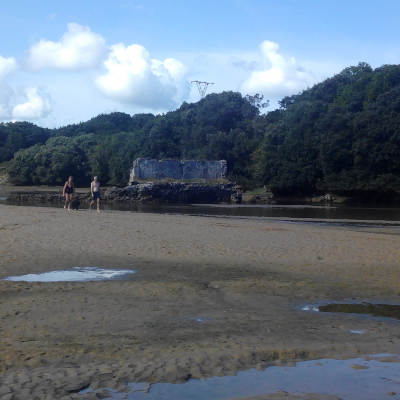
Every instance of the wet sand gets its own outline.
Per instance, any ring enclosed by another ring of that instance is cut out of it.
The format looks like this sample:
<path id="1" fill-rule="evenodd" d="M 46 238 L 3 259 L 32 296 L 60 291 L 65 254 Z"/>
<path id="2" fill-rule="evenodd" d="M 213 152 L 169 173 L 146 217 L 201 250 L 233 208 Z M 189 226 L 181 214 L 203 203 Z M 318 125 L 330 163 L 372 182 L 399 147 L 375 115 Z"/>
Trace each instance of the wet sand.
<path id="1" fill-rule="evenodd" d="M 330 395 L 314 394 L 310 393 L 300 394 L 292 394 L 282 391 L 272 394 L 266 395 L 256 396 L 249 398 L 238 398 L 232 400 L 341 400 L 339 397 Z"/>
<path id="2" fill-rule="evenodd" d="M 398 227 L 349 229 L 338 226 L 318 226 L 271 221 L 119 212 L 67 212 L 62 209 L 7 206 L 0 204 L 0 279 L 10 275 L 37 273 L 80 266 L 132 269 L 138 271 L 125 281 L 36 283 L 0 281 L 0 399 L 18 399 L 99 398 L 93 393 L 82 396 L 74 393 L 83 387 L 124 389 L 124 382 L 182 382 L 188 379 L 233 374 L 241 370 L 300 360 L 323 358 L 343 358 L 375 353 L 398 353 L 400 347 L 399 322 L 346 315 L 301 312 L 301 305 L 326 300 L 359 300 L 400 302 L 400 239 Z M 349 330 L 363 330 L 363 335 L 351 334 Z"/>

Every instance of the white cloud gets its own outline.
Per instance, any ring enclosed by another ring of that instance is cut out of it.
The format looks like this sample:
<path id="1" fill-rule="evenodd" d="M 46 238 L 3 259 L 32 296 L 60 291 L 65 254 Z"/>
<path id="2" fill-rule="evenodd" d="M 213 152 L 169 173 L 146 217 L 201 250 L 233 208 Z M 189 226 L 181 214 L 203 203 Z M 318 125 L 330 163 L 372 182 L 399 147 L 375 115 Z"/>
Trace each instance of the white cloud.
<path id="1" fill-rule="evenodd" d="M 12 118 L 16 120 L 36 120 L 40 118 L 44 117 L 50 113 L 51 109 L 51 105 L 49 96 L 35 87 L 29 87 L 24 90 L 25 97 L 25 101 L 14 106 L 12 110 Z"/>
<path id="2" fill-rule="evenodd" d="M 7 75 L 8 75 L 13 72 L 17 69 L 17 63 L 15 59 L 16 58 L 11 57 L 7 58 L 0 56 L 0 80 L 1 80 Z"/>
<path id="3" fill-rule="evenodd" d="M 5 80 L 6 76 L 7 76 L 14 72 L 17 68 L 17 64 L 16 60 L 12 57 L 7 58 L 0 56 L 0 120 L 8 118 L 10 114 L 10 102 L 14 93 L 11 88 Z"/>
<path id="4" fill-rule="evenodd" d="M 111 51 L 104 65 L 106 72 L 95 80 L 100 91 L 108 97 L 122 102 L 155 109 L 164 109 L 175 106 L 186 97 L 189 91 L 189 86 L 186 80 L 186 70 L 184 66 L 180 61 L 173 58 L 168 58 L 164 60 L 152 59 L 146 49 L 142 46 L 135 44 L 128 46 L 121 44 L 116 44 L 111 47 Z"/>
<path id="5" fill-rule="evenodd" d="M 279 45 L 271 41 L 265 41 L 260 44 L 261 57 L 257 67 L 251 73 L 243 83 L 241 87 L 241 91 L 247 94 L 262 93 L 268 98 L 280 98 L 287 95 L 295 94 L 316 82 L 316 77 L 310 72 L 301 67 L 294 57 L 287 57 L 279 53 Z"/>
<path id="6" fill-rule="evenodd" d="M 8 84 L 0 81 L 0 120 L 9 118 L 10 114 L 10 101 L 14 93 Z"/>
<path id="7" fill-rule="evenodd" d="M 102 36 L 91 31 L 89 27 L 85 27 L 75 23 L 71 23 L 67 25 L 68 31 L 62 36 L 61 41 L 55 42 L 43 39 L 31 47 L 29 51 L 28 64 L 32 69 L 37 70 L 48 68 L 53 68 L 70 70 L 75 69 L 92 68 L 98 66 L 101 62 L 105 55 L 107 50 L 105 42 Z"/>
<path id="8" fill-rule="evenodd" d="M 109 47 L 102 36 L 81 25 L 72 22 L 62 37 L 57 42 L 44 39 L 37 42 L 29 49 L 27 62 L 14 74 L 18 67 L 15 58 L 0 57 L 0 120 L 37 120 L 39 124 L 48 123 L 55 125 L 87 119 L 98 113 L 119 110 L 131 113 L 168 111 L 178 106 L 185 100 L 197 101 L 200 97 L 195 87 L 190 85 L 191 80 L 206 80 L 216 83 L 208 88 L 208 93 L 229 90 L 239 91 L 245 94 L 261 93 L 272 102 L 270 107 L 276 107 L 283 96 L 295 94 L 338 70 L 337 66 L 330 63 L 304 59 L 298 60 L 281 52 L 277 43 L 265 40 L 259 47 L 240 52 L 196 53 L 175 53 L 174 58 L 156 59 L 142 46 L 137 44 L 127 45 L 119 43 Z M 52 97 L 56 100 L 53 106 L 48 95 L 38 88 L 49 88 Z"/>

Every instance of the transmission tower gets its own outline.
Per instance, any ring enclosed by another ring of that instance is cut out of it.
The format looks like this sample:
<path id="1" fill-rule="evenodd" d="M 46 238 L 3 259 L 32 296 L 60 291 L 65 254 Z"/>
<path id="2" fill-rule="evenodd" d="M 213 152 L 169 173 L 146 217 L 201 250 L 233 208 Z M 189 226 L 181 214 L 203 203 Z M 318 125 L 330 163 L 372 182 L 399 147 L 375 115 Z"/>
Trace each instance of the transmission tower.
<path id="1" fill-rule="evenodd" d="M 213 85 L 215 83 L 209 82 L 204 82 L 196 80 L 195 81 L 191 81 L 192 84 L 195 83 L 198 89 L 199 93 L 202 99 L 205 96 L 207 89 L 209 85 Z"/>

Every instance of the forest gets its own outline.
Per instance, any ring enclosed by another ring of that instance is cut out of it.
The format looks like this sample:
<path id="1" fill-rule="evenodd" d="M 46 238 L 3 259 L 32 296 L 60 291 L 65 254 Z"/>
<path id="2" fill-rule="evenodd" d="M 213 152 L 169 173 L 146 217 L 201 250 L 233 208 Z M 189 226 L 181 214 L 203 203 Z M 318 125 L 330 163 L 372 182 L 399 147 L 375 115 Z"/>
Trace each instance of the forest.
<path id="1" fill-rule="evenodd" d="M 41 128 L 28 122 L 0 123 L 0 162 L 7 162 L 10 182 L 19 185 L 61 185 L 69 175 L 73 175 L 77 185 L 87 185 L 93 175 L 98 175 L 102 183 L 123 186 L 127 184 L 131 162 L 138 157 L 194 159 L 225 159 L 228 163 L 228 178 L 248 189 L 266 185 L 277 195 L 307 195 L 331 192 L 345 194 L 381 192 L 392 193 L 400 191 L 400 65 L 385 65 L 373 70 L 366 62 L 345 69 L 338 74 L 298 94 L 283 98 L 278 109 L 268 112 L 263 111 L 259 96 L 244 96 L 235 92 L 212 93 L 196 103 L 184 103 L 176 110 L 161 115 L 112 113 L 98 116 L 88 121 L 55 129 Z"/>

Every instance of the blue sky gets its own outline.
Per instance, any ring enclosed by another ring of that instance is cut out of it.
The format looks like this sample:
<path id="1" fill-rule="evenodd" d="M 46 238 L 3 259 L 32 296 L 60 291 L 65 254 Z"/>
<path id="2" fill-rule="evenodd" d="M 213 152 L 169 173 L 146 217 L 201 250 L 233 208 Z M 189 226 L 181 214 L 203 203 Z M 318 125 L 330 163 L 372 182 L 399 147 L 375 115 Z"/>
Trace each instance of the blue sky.
<path id="1" fill-rule="evenodd" d="M 399 22 L 400 4 L 399 0 L 354 0 L 350 1 L 336 0 L 201 0 L 137 0 L 35 1 L 2 1 L 0 17 L 0 121 L 27 120 L 46 126 L 57 126 L 87 119 L 101 112 L 122 111 L 132 114 L 138 112 L 164 112 L 178 107 L 182 101 L 196 101 L 199 95 L 189 83 L 193 79 L 215 81 L 212 91 L 237 90 L 244 94 L 260 92 L 274 105 L 281 97 L 298 92 L 350 65 L 365 61 L 376 67 L 386 63 L 400 63 Z"/>

